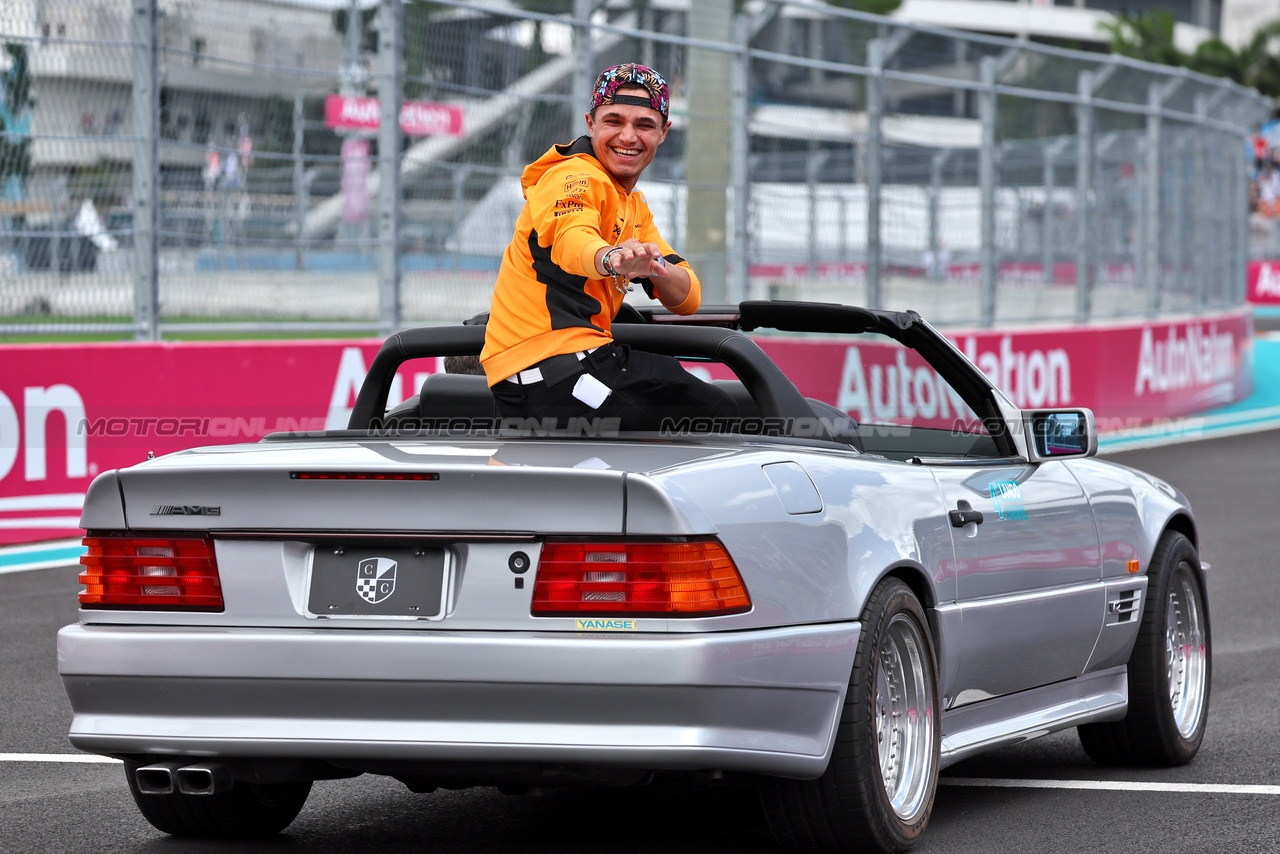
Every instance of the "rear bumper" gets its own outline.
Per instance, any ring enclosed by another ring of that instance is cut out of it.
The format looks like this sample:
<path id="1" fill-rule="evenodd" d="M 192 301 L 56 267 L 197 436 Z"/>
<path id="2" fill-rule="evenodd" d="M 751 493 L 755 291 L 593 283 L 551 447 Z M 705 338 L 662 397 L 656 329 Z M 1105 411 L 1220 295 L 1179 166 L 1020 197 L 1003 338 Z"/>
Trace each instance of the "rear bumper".
<path id="1" fill-rule="evenodd" d="M 557 763 L 653 769 L 725 769 L 803 778 L 818 777 L 827 765 L 860 630 L 856 622 L 779 629 L 682 635 L 599 635 L 558 633 L 175 628 L 128 626 L 67 626 L 58 635 L 59 669 L 73 709 L 71 744 L 93 753 L 229 757 Z"/>

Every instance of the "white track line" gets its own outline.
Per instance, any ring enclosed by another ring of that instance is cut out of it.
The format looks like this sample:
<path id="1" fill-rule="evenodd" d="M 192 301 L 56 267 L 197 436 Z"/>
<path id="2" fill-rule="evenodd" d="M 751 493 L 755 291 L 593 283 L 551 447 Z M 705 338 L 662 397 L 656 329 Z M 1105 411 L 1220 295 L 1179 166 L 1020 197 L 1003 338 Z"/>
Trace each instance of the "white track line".
<path id="1" fill-rule="evenodd" d="M 1050 789 L 1208 794 L 1235 794 L 1280 796 L 1280 785 L 1211 784 L 1197 783 L 1175 783 L 1120 781 L 1009 779 L 999 779 L 940 777 L 939 784 L 946 785 L 968 787 Z"/>
<path id="2" fill-rule="evenodd" d="M 6 574 L 62 567 L 74 566 L 78 565 L 78 558 L 66 559 L 16 564 L 9 566 L 0 566 L 0 574 Z"/>
<path id="3" fill-rule="evenodd" d="M 0 762 L 67 763 L 96 764 L 119 764 L 120 760 L 109 757 L 89 754 L 44 754 L 22 753 L 0 753 Z"/>
<path id="4" fill-rule="evenodd" d="M 1200 794 L 1231 794 L 1280 796 L 1280 785 L 1214 784 L 1119 781 L 1011 779 L 940 777 L 939 784 L 960 787 L 1046 789 L 1152 792 Z M 65 763 L 88 764 L 119 764 L 120 760 L 92 754 L 54 754 L 0 753 L 0 762 Z"/>

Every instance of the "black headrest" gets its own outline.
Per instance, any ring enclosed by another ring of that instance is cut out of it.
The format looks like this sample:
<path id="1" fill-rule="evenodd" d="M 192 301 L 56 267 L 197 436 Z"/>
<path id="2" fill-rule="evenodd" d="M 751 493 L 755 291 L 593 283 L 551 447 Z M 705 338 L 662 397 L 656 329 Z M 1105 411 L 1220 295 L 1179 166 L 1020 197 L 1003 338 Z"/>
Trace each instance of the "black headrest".
<path id="1" fill-rule="evenodd" d="M 428 376 L 422 386 L 419 398 L 419 415 L 424 418 L 459 417 L 491 417 L 496 414 L 495 403 L 484 376 L 463 374 L 435 373 Z"/>

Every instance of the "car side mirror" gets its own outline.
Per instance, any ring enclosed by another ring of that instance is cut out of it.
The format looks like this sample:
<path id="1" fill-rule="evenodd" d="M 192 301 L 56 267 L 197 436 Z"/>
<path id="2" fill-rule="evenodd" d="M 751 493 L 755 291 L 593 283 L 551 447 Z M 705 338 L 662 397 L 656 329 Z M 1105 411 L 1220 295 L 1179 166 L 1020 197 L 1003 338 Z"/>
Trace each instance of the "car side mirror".
<path id="1" fill-rule="evenodd" d="M 1023 411 L 1022 419 L 1027 435 L 1027 444 L 1034 461 L 1039 461 L 1069 457 L 1084 457 L 1096 455 L 1098 448 L 1098 436 L 1092 410 L 1082 408 L 1063 410 L 1035 410 Z"/>

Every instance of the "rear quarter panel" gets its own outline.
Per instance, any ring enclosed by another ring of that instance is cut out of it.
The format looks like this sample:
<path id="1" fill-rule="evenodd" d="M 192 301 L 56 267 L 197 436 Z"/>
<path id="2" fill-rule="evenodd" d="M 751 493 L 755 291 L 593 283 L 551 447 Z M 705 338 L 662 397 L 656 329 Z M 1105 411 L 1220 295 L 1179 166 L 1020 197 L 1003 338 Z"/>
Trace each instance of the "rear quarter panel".
<path id="1" fill-rule="evenodd" d="M 892 568 L 917 573 L 928 585 L 933 603 L 955 600 L 954 555 L 937 486 L 927 469 L 835 451 L 762 449 L 759 453 L 689 465 L 652 476 L 660 485 L 696 504 L 715 529 L 743 575 L 754 605 L 752 613 L 734 619 L 744 627 L 859 619 L 872 588 Z M 797 462 L 807 472 L 822 499 L 821 511 L 789 515 L 762 467 L 785 461 Z"/>

